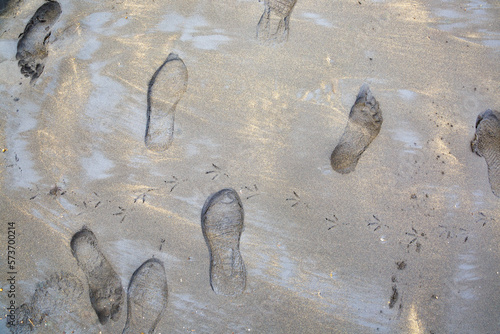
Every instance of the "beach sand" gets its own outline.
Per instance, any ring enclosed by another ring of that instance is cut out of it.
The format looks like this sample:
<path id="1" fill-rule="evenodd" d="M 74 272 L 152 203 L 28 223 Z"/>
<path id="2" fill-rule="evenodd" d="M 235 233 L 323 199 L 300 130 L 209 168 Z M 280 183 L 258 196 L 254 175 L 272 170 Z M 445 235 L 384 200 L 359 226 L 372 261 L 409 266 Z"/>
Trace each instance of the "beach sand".
<path id="1" fill-rule="evenodd" d="M 86 275 L 71 252 L 70 240 L 84 225 L 95 234 L 99 248 L 122 282 L 124 300 L 131 276 L 142 263 L 153 257 L 163 262 L 168 284 L 168 302 L 155 333 L 495 333 L 500 325 L 496 311 L 500 305 L 500 199 L 491 192 L 486 161 L 471 151 L 477 115 L 487 109 L 499 109 L 500 67 L 500 7 L 497 1 L 421 1 L 417 0 L 297 1 L 289 17 L 289 38 L 282 43 L 256 39 L 257 25 L 266 5 L 257 1 L 121 1 L 60 0 L 62 12 L 52 29 L 43 73 L 32 83 L 20 73 L 16 58 L 17 39 L 43 0 L 12 2 L 0 17 L 0 138 L 2 165 L 0 180 L 2 318 L 0 332 L 7 332 L 7 308 L 14 299 L 16 307 L 29 302 L 38 287 L 55 274 L 70 273 L 83 283 L 84 292 L 54 306 L 38 328 L 38 333 L 121 333 L 127 318 L 126 301 L 122 305 L 117 319 L 101 324 L 90 303 Z M 232 188 L 239 194 L 245 214 L 239 247 L 246 270 L 246 286 L 242 294 L 231 296 L 216 295 L 210 285 L 210 256 L 201 228 L 201 210 L 207 198 L 223 188 Z M 170 53 L 179 55 L 188 71 L 187 88 L 176 107 L 173 143 L 165 152 L 150 152 L 145 145 L 148 83 Z M 359 89 L 366 82 L 384 115 L 380 131 L 361 156 L 353 172 L 339 175 L 330 165 L 330 155 L 342 136 Z M 15 228 L 15 298 L 8 297 L 7 241 L 9 221 Z"/>

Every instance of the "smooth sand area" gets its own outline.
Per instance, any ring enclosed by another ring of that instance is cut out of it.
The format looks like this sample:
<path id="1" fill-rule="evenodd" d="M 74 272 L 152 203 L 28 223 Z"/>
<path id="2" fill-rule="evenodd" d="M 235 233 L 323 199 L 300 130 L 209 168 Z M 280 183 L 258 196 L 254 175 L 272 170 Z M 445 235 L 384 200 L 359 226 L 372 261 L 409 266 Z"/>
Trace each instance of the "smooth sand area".
<path id="1" fill-rule="evenodd" d="M 13 299 L 17 307 L 29 302 L 37 289 L 68 284 L 45 282 L 62 273 L 75 276 L 86 290 L 75 297 L 74 304 L 54 302 L 37 333 L 122 333 L 127 319 L 126 303 L 122 304 L 120 317 L 101 325 L 89 299 L 87 278 L 72 253 L 69 241 L 84 225 L 94 233 L 101 251 L 121 280 L 124 301 L 132 275 L 147 259 L 156 258 L 163 263 L 168 284 L 168 302 L 154 333 L 493 333 L 498 331 L 500 240 L 500 199 L 491 192 L 486 161 L 471 151 L 477 115 L 488 109 L 500 110 L 500 5 L 496 0 L 474 1 L 373 0 L 297 1 L 289 16 L 287 41 L 257 39 L 257 26 L 266 6 L 257 0 L 141 1 L 60 0 L 61 14 L 51 29 L 43 72 L 33 83 L 21 73 L 16 56 L 18 38 L 43 0 L 13 0 L 0 15 L 0 258 L 7 259 L 8 222 L 15 222 L 15 299 L 8 297 L 9 277 L 6 260 L 0 261 L 0 305 L 4 313 Z M 247 272 L 244 292 L 234 296 L 216 295 L 210 285 L 210 255 L 201 229 L 201 211 L 207 197 L 226 187 L 237 191 L 244 210 L 244 230 L 238 245 Z M 175 108 L 174 140 L 165 152 L 151 152 L 145 146 L 148 82 L 170 53 L 178 54 L 189 72 L 187 88 Z M 341 137 L 360 88 L 366 82 L 384 114 L 381 129 L 349 174 L 335 173 L 329 159 Z M 1 314 L 0 333 L 5 333 L 7 319 Z M 57 291 L 52 291 L 49 300 L 57 301 Z"/>

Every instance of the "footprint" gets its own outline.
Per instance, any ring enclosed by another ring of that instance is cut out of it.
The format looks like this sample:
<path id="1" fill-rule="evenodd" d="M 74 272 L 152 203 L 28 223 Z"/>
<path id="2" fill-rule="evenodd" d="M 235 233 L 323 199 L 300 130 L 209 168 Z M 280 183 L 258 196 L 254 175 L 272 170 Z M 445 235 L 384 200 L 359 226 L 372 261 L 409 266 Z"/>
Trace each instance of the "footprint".
<path id="1" fill-rule="evenodd" d="M 475 137 L 471 144 L 472 151 L 481 157 L 485 158 L 488 168 L 488 176 L 492 191 L 497 197 L 500 197 L 500 112 L 489 109 L 478 115 L 476 123 L 476 130 Z"/>
<path id="2" fill-rule="evenodd" d="M 239 249 L 239 245 L 241 234 L 243 230 L 244 213 L 241 201 L 235 190 L 231 189 L 223 189 L 207 198 L 202 210 L 201 219 L 202 231 L 209 249 L 210 257 L 210 281 L 213 291 L 217 294 L 229 296 L 241 294 L 245 288 L 246 282 L 246 270 Z"/>
<path id="3" fill-rule="evenodd" d="M 142 264 L 133 274 L 128 289 L 127 307 L 128 305 L 127 319 L 123 334 L 148 333 L 154 333 L 155 328 L 160 320 L 167 305 L 168 289 L 165 271 L 162 261 L 152 258 Z"/>
<path id="4" fill-rule="evenodd" d="M 264 41 L 273 41 L 278 44 L 284 42 L 288 39 L 289 31 L 289 22 L 291 13 L 297 0 L 264 0 L 265 9 L 257 25 L 257 39 Z"/>
<path id="5" fill-rule="evenodd" d="M 120 279 L 100 250 L 97 244 L 97 240 L 93 232 L 84 227 L 81 231 L 77 232 L 73 237 L 71 241 L 71 247 L 73 255 L 77 260 L 79 265 L 84 272 L 87 278 L 89 286 L 89 292 L 91 304 L 95 311 L 101 324 L 105 324 L 110 318 L 116 321 L 119 317 L 119 313 L 122 301 L 123 288 Z"/>
<path id="6" fill-rule="evenodd" d="M 378 134 L 380 130 L 383 121 L 382 114 L 378 103 L 372 95 L 368 85 L 364 84 L 361 88 L 354 105 L 351 109 L 348 122 L 340 141 L 335 148 L 331 156 L 331 165 L 334 170 L 342 174 L 346 174 L 354 171 L 358 161 L 364 151 Z"/>
<path id="7" fill-rule="evenodd" d="M 35 80 L 42 74 L 45 65 L 44 60 L 48 54 L 48 50 L 47 46 L 51 32 L 51 29 L 61 14 L 61 8 L 58 2 L 54 1 L 48 1 L 41 6 L 27 24 L 24 31 L 21 35 L 17 47 L 16 59 L 18 60 L 18 64 L 21 69 L 21 73 L 26 77 L 31 77 L 31 83 Z"/>
<path id="8" fill-rule="evenodd" d="M 65 328 L 70 328 L 78 325 L 78 319 L 71 319 L 71 317 L 77 317 L 79 313 L 77 300 L 80 298 L 84 291 L 84 287 L 82 283 L 76 276 L 66 273 L 63 273 L 54 275 L 44 282 L 39 284 L 29 302 L 21 305 L 16 311 L 15 321 L 11 327 L 11 332 L 16 333 L 29 333 L 33 330 L 48 331 L 53 330 L 59 332 Z M 53 328 L 54 325 L 59 328 Z"/>
<path id="9" fill-rule="evenodd" d="M 147 101 L 148 105 L 147 112 L 147 119 L 145 139 L 146 147 L 150 150 L 158 152 L 166 150 L 170 145 L 173 139 L 175 109 L 177 104 L 183 95 L 187 88 L 188 74 L 185 64 L 176 54 L 170 53 L 165 61 L 154 74 L 149 83 Z"/>
<path id="10" fill-rule="evenodd" d="M 392 292 L 389 303 L 389 308 L 393 308 L 397 302 L 399 298 L 399 293 L 396 285 L 393 285 L 392 288 Z"/>

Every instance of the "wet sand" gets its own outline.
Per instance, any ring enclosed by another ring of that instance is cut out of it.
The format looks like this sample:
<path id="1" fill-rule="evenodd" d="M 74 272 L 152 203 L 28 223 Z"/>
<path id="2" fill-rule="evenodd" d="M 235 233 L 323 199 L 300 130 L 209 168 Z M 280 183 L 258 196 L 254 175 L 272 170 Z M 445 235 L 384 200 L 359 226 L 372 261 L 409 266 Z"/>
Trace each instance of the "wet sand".
<path id="1" fill-rule="evenodd" d="M 21 74 L 16 58 L 17 38 L 43 1 L 24 1 L 3 12 L 0 24 L 0 137 L 2 164 L 0 213 L 2 220 L 1 239 L 8 240 L 7 222 L 16 222 L 16 306 L 28 302 L 40 284 L 59 272 L 71 273 L 84 283 L 85 291 L 75 303 L 76 313 L 49 315 L 42 330 L 82 333 L 120 333 L 126 324 L 126 305 L 118 320 L 101 325 L 90 303 L 86 276 L 71 253 L 70 240 L 84 225 L 94 232 L 101 250 L 126 287 L 137 268 L 152 256 L 163 262 L 168 282 L 168 303 L 155 333 L 244 333 L 322 333 L 494 333 L 499 325 L 494 311 L 500 305 L 499 273 L 500 199 L 491 192 L 486 162 L 471 151 L 477 115 L 487 109 L 499 109 L 500 6 L 494 1 L 297 1 L 290 16 L 288 41 L 278 45 L 256 39 L 256 28 L 265 6 L 257 1 L 185 1 L 137 3 L 129 0 L 108 2 L 60 0 L 62 13 L 52 29 L 44 71 L 33 84 Z M 238 296 L 216 295 L 210 286 L 210 256 L 201 228 L 201 210 L 208 196 L 226 187 L 237 191 L 244 209 L 244 226 L 239 247 L 246 269 L 246 289 Z M 171 52 L 180 56 L 189 74 L 187 89 L 175 108 L 175 126 L 172 144 L 164 153 L 149 152 L 144 143 L 149 81 Z M 330 156 L 343 133 L 361 84 L 368 83 L 385 117 L 380 132 L 361 156 L 354 171 L 344 175 L 331 169 Z M 9 306 L 7 270 L 2 268 L 1 306 Z M 1 246 L 1 258 L 7 258 L 7 247 Z M 0 332 L 4 332 L 6 321 L 2 315 Z"/>

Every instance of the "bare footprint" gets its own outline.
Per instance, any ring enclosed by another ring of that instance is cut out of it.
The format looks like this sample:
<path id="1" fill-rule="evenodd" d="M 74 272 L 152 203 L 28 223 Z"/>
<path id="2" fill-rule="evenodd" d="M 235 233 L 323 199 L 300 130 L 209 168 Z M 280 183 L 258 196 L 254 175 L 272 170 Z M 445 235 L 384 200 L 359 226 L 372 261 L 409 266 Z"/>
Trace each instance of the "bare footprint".
<path id="1" fill-rule="evenodd" d="M 84 228 L 75 234 L 71 241 L 71 248 L 74 256 L 77 260 L 79 265 L 84 272 L 87 278 L 89 286 L 89 292 L 91 304 L 95 311 L 101 324 L 105 324 L 110 318 L 116 321 L 120 315 L 120 309 L 122 301 L 123 288 L 119 277 L 98 247 L 97 240 L 93 232 L 84 227 Z"/>
<path id="2" fill-rule="evenodd" d="M 187 88 L 188 74 L 185 64 L 176 54 L 170 53 L 166 60 L 158 69 L 153 76 L 149 83 L 147 101 L 148 105 L 147 112 L 147 119 L 145 139 L 146 147 L 150 150 L 158 152 L 166 150 L 171 144 L 173 139 L 175 110 L 177 105 Z"/>
<path id="3" fill-rule="evenodd" d="M 265 9 L 257 25 L 257 39 L 267 42 L 274 42 L 278 44 L 284 42 L 288 39 L 290 15 L 295 5 L 297 0 L 264 0 Z"/>
<path id="4" fill-rule="evenodd" d="M 213 291 L 217 294 L 230 296 L 241 294 L 245 288 L 246 282 L 246 269 L 239 248 L 240 237 L 243 230 L 244 213 L 241 201 L 235 190 L 231 189 L 223 189 L 218 192 L 210 196 L 206 201 L 202 210 L 201 219 L 202 231 L 209 249 L 210 257 L 210 281 Z"/>
<path id="5" fill-rule="evenodd" d="M 476 122 L 476 130 L 475 137 L 471 144 L 472 151 L 481 157 L 485 158 L 488 168 L 488 176 L 492 191 L 497 197 L 500 197 L 500 112 L 489 109 L 478 115 Z"/>
<path id="6" fill-rule="evenodd" d="M 17 47 L 16 59 L 18 60 L 18 64 L 21 69 L 21 73 L 26 77 L 31 77 L 31 83 L 35 80 L 42 74 L 45 65 L 44 60 L 48 54 L 48 50 L 47 46 L 51 33 L 51 29 L 61 14 L 61 8 L 58 2 L 54 1 L 48 1 L 39 8 L 27 24 L 24 31 L 21 35 Z"/>
<path id="7" fill-rule="evenodd" d="M 70 328 L 75 329 L 75 325 L 79 327 L 78 322 L 79 311 L 77 299 L 79 299 L 84 292 L 84 288 L 82 283 L 75 275 L 64 273 L 54 275 L 46 281 L 38 285 L 36 290 L 29 302 L 21 305 L 16 311 L 15 323 L 10 328 L 12 333 L 29 333 L 34 330 L 59 332 L 65 328 Z"/>
<path id="8" fill-rule="evenodd" d="M 378 103 L 372 95 L 368 85 L 364 84 L 361 88 L 355 103 L 351 109 L 347 125 L 341 138 L 331 155 L 331 165 L 334 170 L 342 174 L 346 174 L 354 171 L 359 159 L 363 153 L 380 131 L 383 120 L 381 111 Z"/>
<path id="9" fill-rule="evenodd" d="M 165 310 L 167 303 L 168 292 L 167 281 L 165 271 L 163 264 L 160 260 L 152 258 L 143 263 L 133 274 L 129 284 L 127 302 L 128 309 L 127 314 L 127 319 L 123 334 L 149 333 L 153 333 Z"/>

